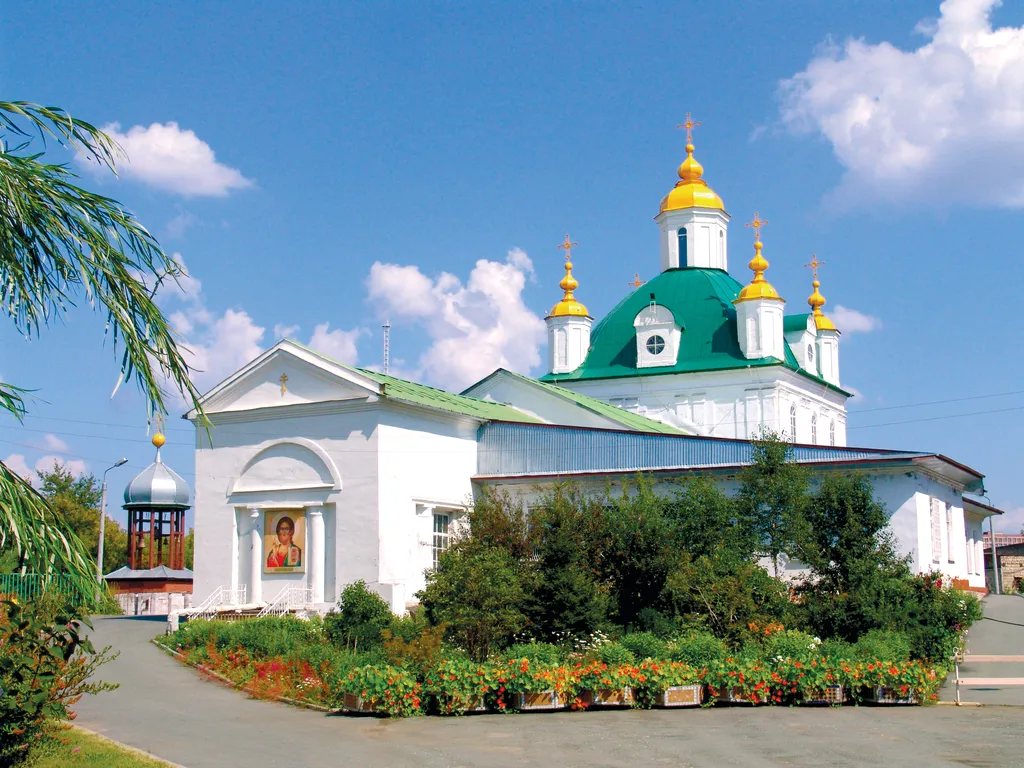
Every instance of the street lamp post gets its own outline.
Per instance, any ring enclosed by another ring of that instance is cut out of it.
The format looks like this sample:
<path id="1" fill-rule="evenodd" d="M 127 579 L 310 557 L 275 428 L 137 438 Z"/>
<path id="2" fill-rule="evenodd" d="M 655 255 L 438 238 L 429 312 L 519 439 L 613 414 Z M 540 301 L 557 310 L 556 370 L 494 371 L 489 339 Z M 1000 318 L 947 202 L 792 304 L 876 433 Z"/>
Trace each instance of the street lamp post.
<path id="1" fill-rule="evenodd" d="M 106 476 L 108 472 L 127 463 L 127 458 L 122 458 L 115 463 L 103 472 L 100 515 L 99 536 L 97 562 L 97 577 L 99 582 L 102 583 L 103 575 L 103 565 L 104 545 L 105 529 L 107 481 Z"/>

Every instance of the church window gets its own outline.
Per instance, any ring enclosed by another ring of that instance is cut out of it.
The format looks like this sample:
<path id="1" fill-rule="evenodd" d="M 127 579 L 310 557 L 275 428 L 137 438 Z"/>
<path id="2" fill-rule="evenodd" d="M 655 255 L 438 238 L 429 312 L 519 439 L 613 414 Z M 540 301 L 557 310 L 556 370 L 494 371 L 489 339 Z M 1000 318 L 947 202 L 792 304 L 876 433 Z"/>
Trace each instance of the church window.
<path id="1" fill-rule="evenodd" d="M 953 537 L 953 507 L 949 504 L 945 504 L 946 520 L 947 561 L 950 563 L 954 563 L 954 554 L 952 545 Z"/>
<path id="2" fill-rule="evenodd" d="M 448 513 L 434 512 L 433 517 L 432 558 L 433 567 L 437 569 L 440 554 L 448 549 L 450 538 L 450 527 L 451 517 Z"/>
<path id="3" fill-rule="evenodd" d="M 659 355 L 665 350 L 665 341 L 663 337 L 659 335 L 653 335 L 647 339 L 646 346 L 648 352 L 652 355 Z"/>
<path id="4" fill-rule="evenodd" d="M 678 244 L 679 266 L 683 267 L 688 265 L 687 235 L 687 231 L 685 227 L 679 229 L 677 234 Z"/>
<path id="5" fill-rule="evenodd" d="M 814 349 L 813 344 L 807 344 L 807 360 L 810 365 L 814 362 Z"/>
<path id="6" fill-rule="evenodd" d="M 930 523 L 931 535 L 932 563 L 937 564 L 941 562 L 942 539 L 941 524 L 941 511 L 940 506 L 943 502 L 933 497 L 930 500 Z"/>
<path id="7" fill-rule="evenodd" d="M 830 424 L 829 433 L 829 443 L 831 446 L 835 446 L 835 420 L 831 420 Z"/>
<path id="8" fill-rule="evenodd" d="M 811 436 L 810 440 L 812 444 L 817 444 L 817 414 L 811 413 Z"/>
<path id="9" fill-rule="evenodd" d="M 790 421 L 790 438 L 792 442 L 796 442 L 797 426 L 797 412 L 796 405 L 792 404 L 789 411 Z"/>

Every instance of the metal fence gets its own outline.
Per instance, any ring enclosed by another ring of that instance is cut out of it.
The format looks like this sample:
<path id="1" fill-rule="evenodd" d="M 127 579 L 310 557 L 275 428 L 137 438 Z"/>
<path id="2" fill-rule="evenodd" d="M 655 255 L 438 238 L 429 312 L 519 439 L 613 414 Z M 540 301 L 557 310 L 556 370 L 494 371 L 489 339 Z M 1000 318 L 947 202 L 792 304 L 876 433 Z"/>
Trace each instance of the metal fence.
<path id="1" fill-rule="evenodd" d="M 22 603 L 28 603 L 47 593 L 63 594 L 73 605 L 80 605 L 85 602 L 86 598 L 75 586 L 72 578 L 66 575 L 16 574 L 0 574 L 0 595 L 13 595 Z"/>

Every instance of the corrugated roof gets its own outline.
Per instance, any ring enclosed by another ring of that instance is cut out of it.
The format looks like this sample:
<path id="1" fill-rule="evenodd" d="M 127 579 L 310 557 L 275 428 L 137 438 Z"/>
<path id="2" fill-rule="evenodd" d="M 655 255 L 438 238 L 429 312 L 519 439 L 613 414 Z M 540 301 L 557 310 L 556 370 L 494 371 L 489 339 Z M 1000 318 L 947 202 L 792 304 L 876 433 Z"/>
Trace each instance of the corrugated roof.
<path id="1" fill-rule="evenodd" d="M 584 408 L 631 429 L 643 432 L 664 434 L 683 435 L 687 433 L 669 424 L 641 415 L 630 412 L 606 402 L 542 381 L 505 369 L 500 369 L 493 374 L 502 373 L 541 388 L 555 395 L 571 401 Z"/>
<path id="2" fill-rule="evenodd" d="M 384 385 L 384 395 L 389 398 L 487 420 L 522 422 L 541 424 L 542 421 L 511 406 L 449 392 L 366 369 L 354 368 L 355 371 Z"/>
<path id="3" fill-rule="evenodd" d="M 801 368 L 787 342 L 785 361 L 770 357 L 751 359 L 744 357 L 738 343 L 735 309 L 733 303 L 743 286 L 727 273 L 718 269 L 680 268 L 664 271 L 622 300 L 593 330 L 590 349 L 583 364 L 570 374 L 547 374 L 540 380 L 551 383 L 581 380 L 698 372 L 781 365 L 840 392 L 848 393 Z M 638 370 L 634 321 L 638 313 L 650 304 L 652 293 L 658 305 L 668 308 L 683 329 L 676 365 Z"/>

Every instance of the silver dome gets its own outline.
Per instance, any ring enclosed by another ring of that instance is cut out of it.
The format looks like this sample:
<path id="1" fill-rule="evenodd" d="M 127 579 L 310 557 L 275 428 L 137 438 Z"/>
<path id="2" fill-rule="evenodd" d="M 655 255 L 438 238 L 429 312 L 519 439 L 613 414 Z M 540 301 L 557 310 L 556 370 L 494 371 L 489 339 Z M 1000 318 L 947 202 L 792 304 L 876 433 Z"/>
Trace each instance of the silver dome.
<path id="1" fill-rule="evenodd" d="M 190 488 L 183 478 L 161 462 L 158 452 L 157 460 L 135 477 L 125 489 L 123 509 L 186 509 L 190 507 Z"/>

